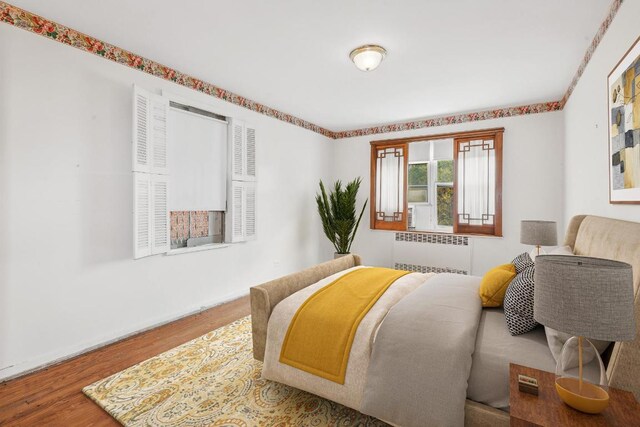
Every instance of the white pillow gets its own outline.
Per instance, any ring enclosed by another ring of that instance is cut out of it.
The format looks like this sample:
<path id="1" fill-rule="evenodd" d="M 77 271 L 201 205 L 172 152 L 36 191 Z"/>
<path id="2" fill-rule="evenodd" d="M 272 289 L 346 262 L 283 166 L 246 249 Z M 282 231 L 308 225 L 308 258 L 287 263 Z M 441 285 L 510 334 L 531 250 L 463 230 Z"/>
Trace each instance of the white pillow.
<path id="1" fill-rule="evenodd" d="M 549 348 L 557 364 L 560 357 L 562 348 L 565 343 L 572 335 L 552 329 L 553 328 L 545 327 L 545 332 Z M 612 342 L 590 339 L 589 339 L 599 353 L 602 354 Z M 591 354 L 591 357 L 587 357 L 583 362 L 585 364 L 589 363 L 593 357 Z M 575 363 L 569 362 L 570 366 L 578 366 L 578 361 L 574 360 Z"/>
<path id="2" fill-rule="evenodd" d="M 567 245 L 565 246 L 561 246 L 556 248 L 552 250 L 549 254 L 558 255 L 574 255 L 574 254 L 571 247 Z"/>

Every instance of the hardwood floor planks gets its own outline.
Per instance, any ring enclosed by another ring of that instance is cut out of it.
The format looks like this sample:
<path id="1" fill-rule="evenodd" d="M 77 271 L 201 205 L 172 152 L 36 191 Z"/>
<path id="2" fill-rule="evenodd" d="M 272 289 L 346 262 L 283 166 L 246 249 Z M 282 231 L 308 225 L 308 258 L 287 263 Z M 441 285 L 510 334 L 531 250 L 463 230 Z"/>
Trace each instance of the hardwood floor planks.
<path id="1" fill-rule="evenodd" d="M 42 370 L 0 384 L 0 426 L 120 426 L 117 422 L 81 392 L 83 387 L 182 344 L 247 315 L 250 313 L 249 296 L 241 298 L 111 344 Z"/>

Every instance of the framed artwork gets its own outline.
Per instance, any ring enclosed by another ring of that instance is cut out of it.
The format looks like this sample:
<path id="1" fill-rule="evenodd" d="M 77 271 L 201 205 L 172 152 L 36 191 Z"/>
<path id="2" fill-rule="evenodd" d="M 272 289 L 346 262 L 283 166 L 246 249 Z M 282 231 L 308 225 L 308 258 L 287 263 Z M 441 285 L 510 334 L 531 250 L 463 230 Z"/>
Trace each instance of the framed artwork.
<path id="1" fill-rule="evenodd" d="M 610 203 L 630 203 L 640 204 L 640 39 L 639 37 L 610 73 L 608 77 L 609 149 L 609 185 Z"/>

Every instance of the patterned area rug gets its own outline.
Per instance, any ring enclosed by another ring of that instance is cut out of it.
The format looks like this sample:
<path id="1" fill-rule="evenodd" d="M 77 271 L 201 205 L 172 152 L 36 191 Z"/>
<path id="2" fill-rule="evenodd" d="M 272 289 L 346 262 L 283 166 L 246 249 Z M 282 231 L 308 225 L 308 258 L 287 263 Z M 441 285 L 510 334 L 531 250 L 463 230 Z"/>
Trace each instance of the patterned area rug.
<path id="1" fill-rule="evenodd" d="M 251 345 L 251 325 L 249 316 L 239 320 L 95 383 L 84 388 L 83 392 L 122 424 L 126 426 L 231 426 L 387 426 L 382 422 L 333 402 L 282 384 L 261 379 L 262 363 L 253 359 Z"/>

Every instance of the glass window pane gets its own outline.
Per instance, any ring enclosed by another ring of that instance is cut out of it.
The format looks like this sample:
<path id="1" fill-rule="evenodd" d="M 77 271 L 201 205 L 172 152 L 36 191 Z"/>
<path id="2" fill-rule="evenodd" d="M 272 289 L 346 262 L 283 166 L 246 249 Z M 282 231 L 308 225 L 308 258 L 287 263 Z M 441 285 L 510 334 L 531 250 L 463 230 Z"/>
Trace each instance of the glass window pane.
<path id="1" fill-rule="evenodd" d="M 453 186 L 442 186 L 438 185 L 436 190 L 437 194 L 437 220 L 438 226 L 453 226 Z"/>
<path id="2" fill-rule="evenodd" d="M 428 202 L 428 189 L 426 186 L 422 187 L 418 187 L 412 186 L 414 187 L 409 187 L 408 192 L 408 203 L 424 203 Z"/>
<path id="3" fill-rule="evenodd" d="M 458 161 L 458 179 L 460 190 L 457 195 L 458 201 L 458 220 L 460 224 L 475 225 L 493 225 L 495 218 L 495 152 L 492 140 L 485 141 L 479 140 L 460 143 Z"/>
<path id="4" fill-rule="evenodd" d="M 454 166 L 453 160 L 442 160 L 438 161 L 437 168 L 437 176 L 438 174 L 437 181 L 440 182 L 453 182 L 453 164 Z"/>
<path id="5" fill-rule="evenodd" d="M 428 180 L 429 174 L 428 163 L 418 163 L 414 164 L 408 164 L 408 182 L 409 186 L 422 185 L 428 185 Z"/>
<path id="6" fill-rule="evenodd" d="M 451 138 L 447 138 L 449 139 L 431 141 L 433 149 L 432 152 L 432 160 L 449 160 L 453 159 L 453 148 L 454 140 Z"/>
<path id="7" fill-rule="evenodd" d="M 376 219 L 386 221 L 401 221 L 404 209 L 404 148 L 381 148 L 377 153 L 376 205 Z"/>

